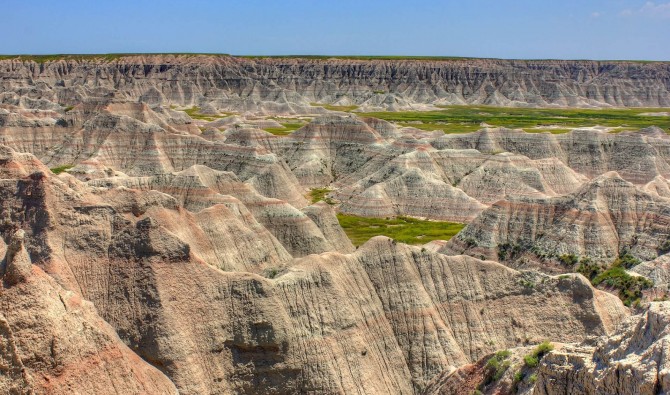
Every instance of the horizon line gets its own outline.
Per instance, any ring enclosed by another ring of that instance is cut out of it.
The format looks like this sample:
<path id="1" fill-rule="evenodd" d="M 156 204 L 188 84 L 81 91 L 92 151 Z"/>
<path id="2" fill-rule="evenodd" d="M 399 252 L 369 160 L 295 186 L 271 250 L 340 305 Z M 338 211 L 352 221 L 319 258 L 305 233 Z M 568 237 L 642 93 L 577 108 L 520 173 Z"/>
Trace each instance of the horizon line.
<path id="1" fill-rule="evenodd" d="M 25 57 L 30 58 L 36 58 L 47 61 L 68 57 L 124 57 L 157 55 L 212 56 L 257 59 L 267 58 L 304 59 L 324 60 L 331 59 L 372 60 L 433 60 L 438 61 L 442 60 L 446 61 L 451 60 L 486 60 L 521 61 L 579 61 L 602 62 L 625 62 L 648 63 L 668 63 L 670 60 L 619 59 L 557 58 L 510 58 L 488 57 L 464 56 L 432 55 L 339 55 L 317 54 L 278 54 L 274 55 L 240 54 L 197 52 L 112 52 L 108 53 L 70 53 L 30 54 L 26 53 L 20 54 L 0 54 L 0 60 Z M 53 59 L 41 59 L 43 58 L 55 58 Z"/>

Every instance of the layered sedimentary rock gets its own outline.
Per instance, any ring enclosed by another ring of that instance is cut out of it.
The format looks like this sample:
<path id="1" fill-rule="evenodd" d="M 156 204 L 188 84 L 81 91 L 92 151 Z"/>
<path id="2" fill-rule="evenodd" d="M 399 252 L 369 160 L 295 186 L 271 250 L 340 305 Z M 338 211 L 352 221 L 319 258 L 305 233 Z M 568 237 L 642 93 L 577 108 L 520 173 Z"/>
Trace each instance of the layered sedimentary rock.
<path id="1" fill-rule="evenodd" d="M 614 171 L 598 177 L 571 194 L 550 198 L 514 198 L 498 202 L 483 212 L 440 251 L 449 254 L 467 253 L 474 256 L 482 256 L 507 262 L 511 264 L 521 265 L 529 261 L 534 262 L 554 259 L 565 253 L 588 257 L 597 262 L 608 263 L 627 251 L 647 261 L 658 256 L 660 246 L 670 237 L 670 201 L 642 191 L 623 179 Z M 559 271 L 569 271 L 574 268 L 558 267 Z"/>
<path id="2" fill-rule="evenodd" d="M 171 381 L 157 369 L 144 361 L 124 344 L 112 327 L 99 316 L 94 306 L 76 293 L 64 289 L 38 267 L 33 266 L 23 244 L 25 235 L 22 229 L 11 235 L 0 270 L 3 286 L 0 297 L 0 392 L 10 394 L 46 393 L 51 394 L 89 393 L 106 394 L 177 394 L 177 390 Z"/>
<path id="3" fill-rule="evenodd" d="M 431 144 L 438 149 L 476 149 L 481 152 L 508 152 L 517 153 L 533 159 L 557 159 L 578 173 L 593 178 L 610 171 L 616 171 L 623 178 L 637 185 L 644 185 L 658 176 L 670 178 L 670 164 L 669 156 L 670 138 L 661 128 L 650 127 L 639 132 L 611 134 L 592 130 L 576 129 L 569 133 L 555 135 L 546 133 L 540 134 L 526 133 L 520 130 L 512 130 L 501 128 L 487 128 L 474 133 L 444 135 L 434 140 Z"/>
<path id="4" fill-rule="evenodd" d="M 46 272 L 54 285 L 92 302 L 101 318 L 111 325 L 132 351 L 164 373 L 181 393 L 288 393 L 303 392 L 332 393 L 417 393 L 438 373 L 476 360 L 500 347 L 513 347 L 550 338 L 577 343 L 588 336 L 608 334 L 629 313 L 616 297 L 594 289 L 583 277 L 551 277 L 537 273 L 519 272 L 499 264 L 468 257 L 451 257 L 400 244 L 384 237 L 376 237 L 352 253 L 329 252 L 288 262 L 270 233 L 247 238 L 246 234 L 254 231 L 252 217 L 231 210 L 224 201 L 193 214 L 181 206 L 182 201 L 159 191 L 87 185 L 71 176 L 55 177 L 32 157 L 5 149 L 1 195 L 3 219 L 0 232 L 7 241 L 18 228 L 25 232 L 26 258 Z M 305 208 L 303 212 L 341 248 L 348 248 L 334 228 L 331 208 L 323 203 Z M 23 270 L 7 270 L 8 279 L 25 277 Z M 4 292 L 9 304 L 17 296 Z M 265 236 L 267 242 L 254 244 Z"/>
<path id="5" fill-rule="evenodd" d="M 334 228 L 332 222 L 337 223 L 334 212 L 326 210 L 310 210 L 313 216 L 309 216 L 287 202 L 262 196 L 250 185 L 239 180 L 234 173 L 213 170 L 205 166 L 197 165 L 180 172 L 146 177 L 121 177 L 93 180 L 88 184 L 106 188 L 122 186 L 133 189 L 149 191 L 160 191 L 176 198 L 181 206 L 194 213 L 218 204 L 223 204 L 240 217 L 247 226 L 254 229 L 260 243 L 274 244 L 277 240 L 269 240 L 263 233 L 271 233 L 291 255 L 296 257 L 344 248 L 343 252 L 354 247 L 346 243 L 346 237 L 340 227 Z M 324 229 L 315 223 L 321 223 Z"/>
<path id="6" fill-rule="evenodd" d="M 661 107 L 670 105 L 670 95 L 667 85 L 669 70 L 667 63 L 606 62 L 580 61 L 516 61 L 483 59 L 451 60 L 367 60 L 341 59 L 239 58 L 224 56 L 147 55 L 119 57 L 115 59 L 95 58 L 67 58 L 39 63 L 27 60 L 11 59 L 0 61 L 2 102 L 33 107 L 45 106 L 49 101 L 72 106 L 91 96 L 104 96 L 113 90 L 124 99 L 152 104 L 200 105 L 205 108 L 261 112 L 306 112 L 310 102 L 344 105 L 355 104 L 368 108 L 398 109 L 430 104 L 465 104 L 559 106 L 632 106 Z M 36 86 L 29 95 L 17 94 L 29 86 Z"/>
<path id="7" fill-rule="evenodd" d="M 553 352 L 544 358 L 540 366 L 533 394 L 541 395 L 562 394 L 652 394 L 667 393 L 670 389 L 670 360 L 667 353 L 668 336 L 670 335 L 670 303 L 653 303 L 642 315 L 631 317 L 611 336 L 598 338 L 595 345 L 577 345 Z"/>
<path id="8" fill-rule="evenodd" d="M 668 65 L 616 62 L 429 61 L 246 59 L 223 56 L 131 56 L 111 59 L 73 58 L 40 63 L 18 60 L 0 60 L 0 250 L 3 287 L 0 295 L 0 392 L 34 393 L 300 393 L 417 394 L 469 389 L 492 352 L 512 348 L 515 365 L 531 345 L 544 341 L 576 343 L 611 334 L 630 313 L 616 296 L 596 289 L 581 275 L 552 276 L 519 268 L 532 267 L 561 272 L 573 269 L 556 265 L 559 255 L 572 254 L 605 264 L 627 251 L 646 261 L 633 270 L 656 281 L 647 298 L 664 297 L 669 277 L 667 254 L 670 237 L 670 139 L 658 128 L 614 134 L 582 129 L 556 136 L 489 127 L 463 136 L 396 127 L 386 121 L 330 111 L 310 104 L 360 105 L 362 109 L 430 108 L 434 104 L 466 103 L 545 106 L 668 106 Z M 548 394 L 569 392 L 610 393 L 665 388 L 665 307 L 654 305 L 635 328 L 630 320 L 612 341 L 567 346 L 546 358 L 535 391 Z M 336 211 L 379 217 L 402 215 L 471 223 L 454 239 L 414 248 L 380 236 L 355 249 L 336 219 Z M 305 126 L 284 137 L 257 128 L 282 128 L 285 119 Z M 309 188 L 331 188 L 328 202 L 308 204 Z M 512 370 L 491 391 L 511 390 Z M 519 389 L 533 391 L 530 380 Z"/>

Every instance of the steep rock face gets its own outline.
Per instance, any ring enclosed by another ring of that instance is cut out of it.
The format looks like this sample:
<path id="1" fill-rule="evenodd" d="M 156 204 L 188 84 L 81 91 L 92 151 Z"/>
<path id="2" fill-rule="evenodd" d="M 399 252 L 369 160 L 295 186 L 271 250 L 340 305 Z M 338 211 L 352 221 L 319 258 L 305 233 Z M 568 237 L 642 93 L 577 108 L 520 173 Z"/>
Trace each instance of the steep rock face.
<path id="1" fill-rule="evenodd" d="M 511 199 L 498 202 L 484 212 L 446 245 L 441 251 L 448 254 L 467 253 L 474 256 L 497 257 L 508 262 L 520 264 L 526 260 L 536 261 L 544 256 L 557 257 L 562 254 L 572 254 L 589 257 L 595 261 L 608 263 L 614 260 L 622 251 L 627 250 L 643 259 L 652 259 L 657 256 L 659 247 L 667 239 L 670 222 L 670 201 L 641 191 L 612 172 L 596 178 L 571 194 L 554 198 L 536 199 Z M 563 271 L 573 269 L 564 267 L 556 270 Z"/>
<path id="2" fill-rule="evenodd" d="M 109 249 L 115 234 L 130 228 L 140 219 L 150 216 L 168 231 L 187 241 L 190 253 L 210 264 L 225 270 L 237 270 L 260 272 L 266 268 L 284 266 L 292 257 L 279 242 L 262 226 L 257 222 L 240 201 L 231 197 L 210 208 L 194 214 L 181 208 L 177 200 L 168 195 L 154 191 L 142 192 L 125 188 L 90 188 L 71 177 L 63 178 L 66 182 L 49 175 L 48 171 L 33 173 L 29 176 L 2 180 L 0 188 L 3 221 L 0 225 L 0 232 L 6 235 L 12 232 L 17 226 L 26 230 L 30 236 L 27 248 L 33 261 L 49 264 L 47 271 L 57 277 L 63 276 L 63 282 L 75 284 L 70 266 L 85 266 L 90 259 L 108 260 L 113 256 Z M 57 234 L 60 239 L 56 242 L 50 241 L 49 233 Z M 72 290 L 81 291 L 73 284 Z"/>
<path id="3" fill-rule="evenodd" d="M 335 245 L 346 249 L 351 247 L 342 241 L 342 237 L 346 237 L 340 229 L 339 234 L 333 227 L 333 221 L 337 222 L 333 212 L 321 212 L 320 221 L 328 230 L 330 236 L 335 237 L 333 244 L 313 218 L 287 203 L 277 199 L 267 198 L 257 193 L 254 187 L 240 181 L 234 173 L 217 171 L 201 165 L 197 165 L 180 172 L 146 177 L 127 177 L 109 178 L 90 181 L 89 184 L 107 188 L 114 186 L 120 186 L 147 191 L 154 190 L 163 192 L 176 198 L 184 208 L 194 212 L 219 204 L 224 204 L 244 221 L 246 225 L 255 230 L 260 243 L 276 244 L 278 240 L 290 254 L 297 257 L 315 253 L 336 250 Z M 269 237 L 268 230 L 275 238 Z M 210 214 L 216 210 L 209 210 Z"/>
<path id="4" fill-rule="evenodd" d="M 341 211 L 361 216 L 384 217 L 399 215 L 408 215 L 461 222 L 472 220 L 485 206 L 452 185 L 452 180 L 475 167 L 474 163 L 483 163 L 485 159 L 475 152 L 470 152 L 470 158 L 466 158 L 457 165 L 458 171 L 445 165 L 443 152 L 427 151 L 421 149 L 397 157 L 383 164 L 381 168 L 370 175 L 338 190 L 334 196 L 342 202 Z M 346 183 L 340 180 L 339 184 L 343 185 Z"/>
<path id="5" fill-rule="evenodd" d="M 354 116 L 331 115 L 317 118 L 304 127 L 293 133 L 282 141 L 279 155 L 284 158 L 293 172 L 303 185 L 310 187 L 328 185 L 336 179 L 349 176 L 353 173 L 358 172 L 376 157 L 390 158 L 393 152 L 379 133 L 367 124 Z"/>
<path id="6" fill-rule="evenodd" d="M 521 197 L 540 197 L 560 195 L 571 192 L 578 188 L 587 179 L 573 171 L 555 158 L 533 161 L 524 156 L 502 153 L 491 157 L 474 171 L 461 179 L 458 186 L 470 196 L 485 204 L 492 204 L 508 196 Z"/>
<path id="7" fill-rule="evenodd" d="M 319 228 L 323 234 L 326 241 L 330 242 L 332 250 L 346 253 L 353 252 L 354 247 L 342 228 L 339 224 L 334 207 L 322 201 L 306 207 L 302 210 Z"/>
<path id="8" fill-rule="evenodd" d="M 13 59 L 0 61 L 1 88 L 8 93 L 34 84 L 40 86 L 31 97 L 33 106 L 38 106 L 41 100 L 58 101 L 62 104 L 75 104 L 88 95 L 117 89 L 120 97 L 152 104 L 207 105 L 214 108 L 241 111 L 260 111 L 287 112 L 305 109 L 310 102 L 341 104 L 357 104 L 367 108 L 399 109 L 425 103 L 454 104 L 593 106 L 598 105 L 663 107 L 670 105 L 668 82 L 670 71 L 666 63 L 599 62 L 585 61 L 515 61 L 480 59 L 431 61 L 427 60 L 373 60 L 327 59 L 323 60 L 267 58 L 248 59 L 223 56 L 204 56 L 147 55 L 121 57 L 113 60 L 97 59 L 68 59 L 46 62 L 41 64 Z M 6 100 L 15 100 L 10 94 Z"/>
<path id="9" fill-rule="evenodd" d="M 0 392 L 21 394 L 38 393 L 60 394 L 81 393 L 116 394 L 177 394 L 177 390 L 167 377 L 141 359 L 124 345 L 111 327 L 99 317 L 93 305 L 76 294 L 65 290 L 39 268 L 33 266 L 23 244 L 24 232 L 20 229 L 11 238 L 1 269 L 3 288 L 0 294 L 0 358 L 3 362 L 0 368 Z"/>
<path id="10" fill-rule="evenodd" d="M 540 395 L 563 394 L 650 394 L 667 393 L 670 389 L 670 361 L 667 354 L 668 337 L 670 333 L 670 304 L 666 302 L 652 304 L 642 315 L 631 317 L 611 336 L 598 339 L 595 347 L 586 345 L 567 347 L 559 351 L 555 351 L 544 358 L 540 366 L 534 393 Z"/>
<path id="11" fill-rule="evenodd" d="M 356 215 L 383 217 L 398 215 L 407 215 L 464 222 L 472 220 L 487 206 L 507 197 L 543 197 L 560 195 L 574 191 L 588 179 L 577 173 L 555 158 L 532 160 L 525 156 L 508 153 L 489 154 L 471 149 L 446 149 L 437 151 L 429 147 L 419 146 L 414 150 L 384 162 L 378 170 L 368 166 L 367 171 L 372 173 L 360 179 L 349 178 L 335 183 L 342 186 L 333 196 L 342 202 L 341 210 Z"/>
<path id="12" fill-rule="evenodd" d="M 632 268 L 631 271 L 641 275 L 650 279 L 654 282 L 653 288 L 660 291 L 658 297 L 664 297 L 669 290 L 670 280 L 670 256 L 666 253 L 651 261 L 644 262 Z"/>
<path id="13" fill-rule="evenodd" d="M 307 256 L 296 261 L 285 261 L 280 244 L 265 243 L 253 227 L 254 217 L 242 211 L 241 201 L 222 202 L 193 214 L 180 206 L 191 198 L 174 192 L 176 198 L 161 192 L 84 183 L 71 176 L 56 177 L 47 172 L 32 173 L 26 178 L 20 170 L 15 178 L 1 180 L 2 218 L 0 232 L 6 240 L 17 228 L 26 231 L 26 252 L 23 260 L 12 259 L 15 249 L 2 247 L 13 262 L 32 262 L 50 275 L 59 286 L 92 302 L 99 316 L 111 325 L 130 349 L 167 375 L 181 393 L 396 393 L 418 393 L 438 373 L 474 361 L 500 347 L 511 347 L 548 338 L 576 342 L 590 336 L 608 334 L 628 312 L 617 298 L 593 289 L 583 277 L 557 277 L 519 272 L 496 263 L 464 256 L 451 257 L 396 243 L 385 237 L 377 237 L 350 254 L 331 252 Z M 303 214 L 327 235 L 334 248 L 352 250 L 334 223 L 333 211 L 323 203 L 305 208 Z M 6 167 L 27 169 L 35 158 L 6 151 Z M 24 281 L 26 264 L 6 271 L 7 281 Z M 234 179 L 203 171 L 224 185 Z M 183 182 L 199 170 L 180 174 Z M 20 369 L 15 363 L 11 369 L 14 378 Z M 147 179 L 136 179 L 138 185 L 151 182 Z M 12 312 L 3 312 L 9 323 Z"/>

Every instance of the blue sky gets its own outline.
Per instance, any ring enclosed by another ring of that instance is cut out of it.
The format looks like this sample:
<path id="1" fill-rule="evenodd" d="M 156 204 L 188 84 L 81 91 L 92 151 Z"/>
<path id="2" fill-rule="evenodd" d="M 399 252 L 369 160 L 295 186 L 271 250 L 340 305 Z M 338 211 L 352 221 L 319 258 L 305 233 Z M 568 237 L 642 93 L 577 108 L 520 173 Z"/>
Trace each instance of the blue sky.
<path id="1" fill-rule="evenodd" d="M 394 0 L 312 0 L 265 1 L 255 0 L 223 1 L 206 0 L 180 1 L 118 0 L 114 1 L 74 0 L 49 1 L 0 0 L 2 14 L 0 54 L 158 52 L 204 52 L 242 54 L 417 55 L 515 58 L 616 59 L 670 60 L 670 0 L 652 2 L 633 0 L 471 0 L 449 1 L 427 0 L 404 1 Z"/>

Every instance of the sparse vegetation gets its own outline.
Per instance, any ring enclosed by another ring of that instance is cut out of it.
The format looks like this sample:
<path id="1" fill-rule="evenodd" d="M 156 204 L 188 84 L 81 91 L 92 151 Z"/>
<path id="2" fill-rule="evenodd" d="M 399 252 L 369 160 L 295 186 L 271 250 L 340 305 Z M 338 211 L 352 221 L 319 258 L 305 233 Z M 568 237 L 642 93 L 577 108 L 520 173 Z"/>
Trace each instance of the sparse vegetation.
<path id="1" fill-rule="evenodd" d="M 641 261 L 637 258 L 628 253 L 626 253 L 621 256 L 615 260 L 612 266 L 617 267 L 622 267 L 626 269 L 629 269 L 641 263 Z"/>
<path id="2" fill-rule="evenodd" d="M 353 244 L 357 246 L 361 245 L 371 238 L 375 236 L 383 235 L 403 243 L 416 245 L 428 243 L 433 240 L 448 240 L 459 232 L 465 225 L 459 223 L 423 220 L 401 216 L 391 219 L 370 218 L 344 214 L 338 214 L 338 219 L 341 225 Z"/>
<path id="3" fill-rule="evenodd" d="M 669 252 L 670 252 L 670 238 L 668 238 L 659 246 L 658 250 L 658 254 L 661 255 L 665 254 Z"/>
<path id="4" fill-rule="evenodd" d="M 562 254 L 564 255 L 559 256 L 559 260 L 563 265 L 572 267 L 572 266 L 576 265 L 579 261 L 579 259 L 576 255 L 572 254 Z"/>
<path id="5" fill-rule="evenodd" d="M 323 200 L 324 201 L 329 204 L 335 204 L 335 202 L 330 198 L 325 195 L 332 191 L 328 188 L 314 188 L 310 190 L 309 196 L 311 200 L 311 203 L 316 203 Z"/>
<path id="6" fill-rule="evenodd" d="M 278 268 L 269 268 L 264 271 L 264 275 L 266 278 L 273 279 L 277 277 L 279 275 L 280 271 Z"/>
<path id="7" fill-rule="evenodd" d="M 514 259 L 522 252 L 523 248 L 521 245 L 505 242 L 507 243 L 502 243 L 498 245 L 498 255 L 499 261 L 503 261 L 509 259 Z"/>
<path id="8" fill-rule="evenodd" d="M 264 128 L 264 130 L 275 135 L 283 136 L 291 134 L 294 131 L 300 128 L 305 125 L 302 123 L 281 123 L 283 127 L 277 128 Z"/>
<path id="9" fill-rule="evenodd" d="M 52 173 L 56 174 L 57 175 L 62 173 L 74 167 L 74 165 L 62 165 L 50 169 Z"/>
<path id="10" fill-rule="evenodd" d="M 602 266 L 591 263 L 589 259 L 582 259 L 579 266 L 577 267 L 577 271 L 589 279 L 593 286 L 599 286 L 618 291 L 618 296 L 627 307 L 638 303 L 643 295 L 641 291 L 653 287 L 653 281 L 641 276 L 633 276 L 627 273 L 626 269 L 630 269 L 640 263 L 640 260 L 627 252 L 614 261 L 611 266 L 607 268 Z"/>
<path id="11" fill-rule="evenodd" d="M 350 112 L 355 110 L 358 109 L 358 105 L 354 105 L 344 106 L 334 105 L 315 103 L 310 103 L 310 105 L 317 107 L 322 107 L 328 110 L 333 111 Z"/>
<path id="12" fill-rule="evenodd" d="M 222 114 L 218 115 L 212 114 L 202 114 L 199 107 L 195 106 L 190 108 L 182 110 L 193 119 L 202 120 L 210 122 L 214 121 L 218 119 L 227 117 L 232 114 Z"/>
<path id="13" fill-rule="evenodd" d="M 529 354 L 524 357 L 524 362 L 526 366 L 530 368 L 534 368 L 538 366 L 540 361 L 543 357 L 554 349 L 554 346 L 549 342 L 545 341 L 540 344 Z"/>
<path id="14" fill-rule="evenodd" d="M 642 290 L 653 287 L 653 281 L 641 276 L 630 276 L 622 266 L 613 266 L 599 274 L 592 280 L 592 285 L 597 286 L 602 285 L 619 291 L 618 296 L 626 306 L 631 306 L 640 300 L 642 296 Z"/>
<path id="15" fill-rule="evenodd" d="M 424 130 L 442 130 L 446 133 L 462 133 L 480 130 L 482 122 L 497 127 L 520 128 L 527 132 L 535 133 L 540 132 L 564 133 L 576 128 L 597 126 L 616 127 L 615 131 L 632 130 L 637 130 L 653 125 L 661 127 L 667 131 L 670 127 L 670 118 L 644 115 L 651 112 L 668 111 L 664 109 L 637 108 L 617 109 L 566 109 L 516 108 L 477 106 L 444 106 L 442 110 L 429 111 L 371 112 L 359 114 L 363 116 L 370 116 L 396 123 L 401 126 L 409 126 Z"/>
<path id="16" fill-rule="evenodd" d="M 504 374 L 510 366 L 510 362 L 507 360 L 511 354 L 511 352 L 507 350 L 503 350 L 498 352 L 492 357 L 488 361 L 487 359 L 484 385 L 487 385 L 491 383 L 499 380 Z"/>

